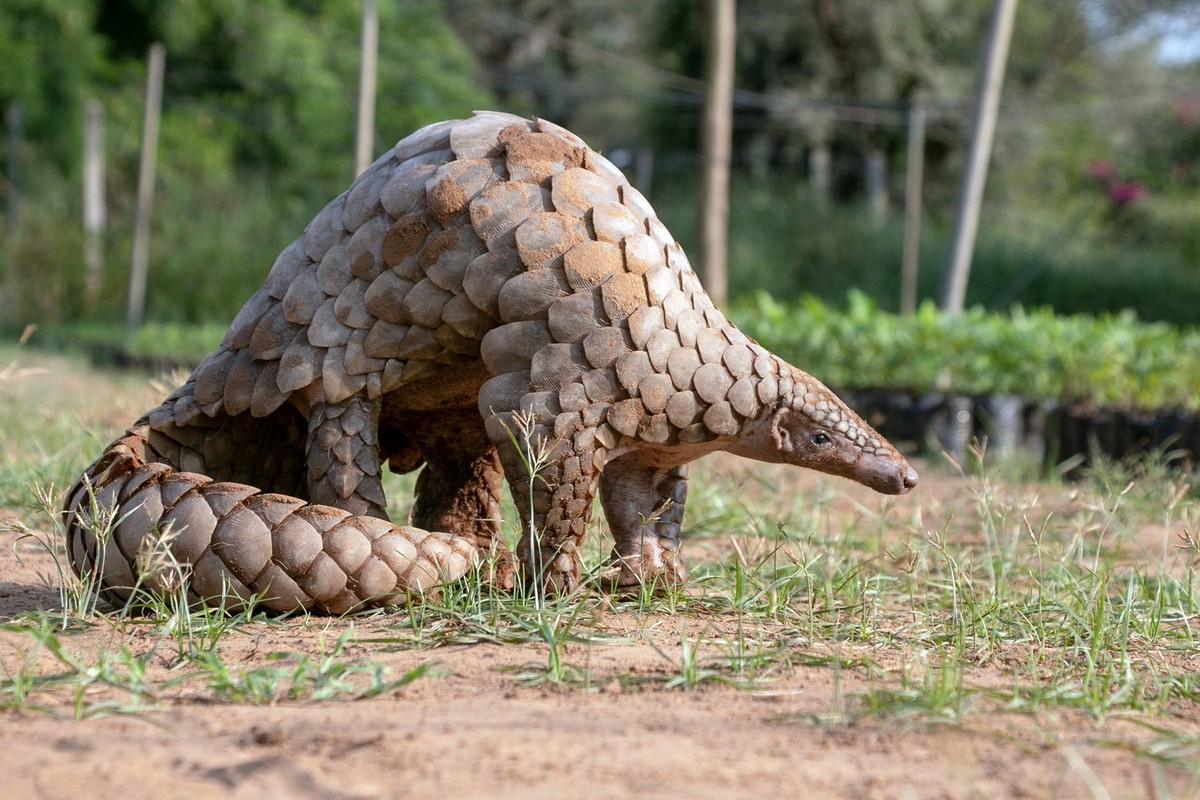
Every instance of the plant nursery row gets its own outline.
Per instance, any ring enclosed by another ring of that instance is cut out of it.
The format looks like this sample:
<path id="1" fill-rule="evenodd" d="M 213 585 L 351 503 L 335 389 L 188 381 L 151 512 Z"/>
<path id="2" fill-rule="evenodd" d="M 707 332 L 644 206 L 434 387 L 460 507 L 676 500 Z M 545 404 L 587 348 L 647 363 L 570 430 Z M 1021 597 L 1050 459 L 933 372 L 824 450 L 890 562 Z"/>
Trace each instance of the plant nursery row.
<path id="1" fill-rule="evenodd" d="M 908 316 L 885 311 L 863 294 L 852 291 L 843 310 L 810 296 L 788 305 L 763 294 L 733 314 L 745 331 L 770 349 L 845 393 L 847 399 L 888 437 L 962 455 L 970 439 L 988 436 L 990 452 L 1004 454 L 1023 449 L 1057 463 L 1098 452 L 1117 458 L 1152 450 L 1171 451 L 1190 459 L 1200 455 L 1200 328 L 1139 321 L 1133 313 L 1059 316 L 1048 309 L 1014 309 L 1004 314 L 976 308 L 959 315 L 946 314 L 928 302 Z"/>

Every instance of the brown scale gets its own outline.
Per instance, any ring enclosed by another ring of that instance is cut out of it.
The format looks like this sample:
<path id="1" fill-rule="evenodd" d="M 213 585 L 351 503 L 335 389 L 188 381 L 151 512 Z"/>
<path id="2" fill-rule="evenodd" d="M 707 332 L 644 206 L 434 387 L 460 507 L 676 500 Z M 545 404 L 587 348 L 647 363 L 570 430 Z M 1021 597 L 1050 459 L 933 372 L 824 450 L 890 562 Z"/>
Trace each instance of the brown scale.
<path id="1" fill-rule="evenodd" d="M 644 198 L 613 165 L 572 134 L 546 121 L 482 112 L 470 118 L 427 126 L 399 143 L 323 209 L 274 263 L 263 285 L 237 314 L 219 349 L 165 402 L 113 443 L 70 490 L 66 502 L 71 561 L 79 571 L 101 570 L 107 599 L 129 600 L 134 585 L 167 588 L 172 579 L 162 560 L 166 549 L 189 573 L 188 596 L 198 602 L 260 602 L 277 611 L 308 609 L 339 613 L 364 604 L 395 603 L 488 563 L 488 579 L 510 587 L 519 569 L 499 539 L 499 492 L 507 480 L 520 513 L 519 572 L 550 590 L 570 590 L 580 581 L 579 544 L 597 491 L 614 537 L 611 576 L 619 586 L 684 580 L 679 550 L 688 462 L 716 449 L 843 474 L 886 492 L 906 492 L 917 479 L 905 460 L 822 385 L 749 340 L 713 306 L 683 253 Z M 385 461 L 393 471 L 421 470 L 409 526 L 387 522 L 380 470 Z M 104 543 L 93 532 L 103 511 L 123 520 Z M 524 465 L 538 452 L 545 457 L 539 474 L 530 476 Z"/>

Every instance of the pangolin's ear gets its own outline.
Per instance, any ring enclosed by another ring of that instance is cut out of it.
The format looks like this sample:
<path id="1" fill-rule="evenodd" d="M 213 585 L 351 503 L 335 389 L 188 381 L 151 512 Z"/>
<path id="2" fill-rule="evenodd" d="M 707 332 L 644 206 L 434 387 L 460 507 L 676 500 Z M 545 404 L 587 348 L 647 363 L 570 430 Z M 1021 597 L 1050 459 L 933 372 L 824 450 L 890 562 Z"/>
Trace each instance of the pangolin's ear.
<path id="1" fill-rule="evenodd" d="M 767 426 L 772 445 L 779 452 L 788 453 L 793 451 L 795 446 L 789 427 L 786 423 L 791 410 L 782 404 L 778 404 L 768 415 Z"/>

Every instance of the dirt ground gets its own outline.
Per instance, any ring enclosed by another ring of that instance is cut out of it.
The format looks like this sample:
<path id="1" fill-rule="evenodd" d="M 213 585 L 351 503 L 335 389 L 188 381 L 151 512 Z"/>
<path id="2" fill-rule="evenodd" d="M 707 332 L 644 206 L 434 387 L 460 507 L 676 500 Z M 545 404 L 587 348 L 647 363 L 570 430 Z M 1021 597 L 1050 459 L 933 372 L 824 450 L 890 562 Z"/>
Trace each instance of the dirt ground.
<path id="1" fill-rule="evenodd" d="M 1153 759 L 1132 747 L 1168 729 L 1187 737 L 1200 735 L 1200 719 L 1194 706 L 1169 720 L 1113 714 L 1099 724 L 1081 712 L 1011 713 L 981 706 L 952 724 L 918 717 L 845 714 L 848 699 L 871 688 L 866 669 L 803 665 L 805 655 L 829 655 L 824 645 L 799 640 L 793 646 L 800 664 L 748 689 L 717 683 L 672 688 L 660 677 L 672 669 L 659 651 L 680 647 L 681 624 L 690 631 L 730 625 L 728 619 L 610 612 L 598 625 L 612 640 L 564 644 L 563 659 L 587 667 L 590 683 L 575 688 L 521 679 L 547 664 L 547 645 L 484 642 L 419 649 L 396 645 L 389 615 L 348 619 L 302 618 L 240 626 L 221 639 L 221 657 L 232 669 L 266 665 L 278 651 L 316 653 L 353 625 L 355 637 L 342 656 L 373 659 L 396 675 L 429 662 L 431 673 L 398 690 L 363 700 L 283 701 L 268 705 L 219 701 L 195 688 L 163 689 L 155 710 L 74 720 L 69 699 L 48 710 L 0 708 L 0 798 L 312 797 L 316 798 L 555 797 L 1052 798 L 1200 797 L 1200 771 Z M 0 626 L 32 610 L 58 608 L 58 594 L 45 579 L 55 566 L 44 550 L 0 533 Z M 102 624 L 60 638 L 83 655 L 129 647 L 147 649 L 155 626 L 115 628 Z M 0 629 L 0 680 L 11 679 L 31 645 L 25 632 Z M 1009 685 L 1013 667 L 996 658 L 969 666 L 965 680 L 976 686 Z M 941 475 L 898 503 L 934 504 L 964 490 L 959 479 Z M 815 486 L 813 477 L 791 470 L 766 482 L 805 492 Z M 150 663 L 150 677 L 165 686 L 178 673 L 166 653 Z M 839 482 L 844 502 L 878 505 L 876 496 Z M 843 658 L 888 659 L 886 649 L 838 653 Z M 60 669 L 42 652 L 38 670 Z M 109 690 L 94 688 L 83 698 L 91 702 Z M 717 461 L 715 468 L 748 469 L 728 461 Z"/>
<path id="2" fill-rule="evenodd" d="M 267 663 L 272 652 L 314 652 L 353 624 L 358 642 L 347 647 L 345 657 L 370 657 L 398 673 L 429 662 L 436 672 L 387 695 L 354 701 L 284 702 L 265 706 L 216 702 L 184 691 L 164 692 L 159 711 L 77 720 L 31 710 L 0 712 L 0 796 L 9 798 L 110 797 L 319 797 L 323 798 L 526 797 L 737 797 L 748 796 L 883 798 L 1200 797 L 1196 774 L 1131 754 L 1124 746 L 1149 733 L 1141 721 L 1111 716 L 1101 726 L 1074 712 L 1044 714 L 970 713 L 957 723 L 838 717 L 843 699 L 869 687 L 861 670 L 803 667 L 751 690 L 716 684 L 670 689 L 662 681 L 639 684 L 604 677 L 662 674 L 667 664 L 650 642 L 679 643 L 680 618 L 612 613 L 600 625 L 609 634 L 629 634 L 618 643 L 566 644 L 563 659 L 587 665 L 596 683 L 579 689 L 519 680 L 522 665 L 545 665 L 546 645 L 485 643 L 414 650 L 368 640 L 388 638 L 389 616 L 345 620 L 312 618 L 246 626 L 223 638 L 221 654 L 232 667 Z M 58 597 L 42 577 L 54 566 L 38 548 L 6 542 L 0 553 L 0 621 L 11 621 L 27 610 L 57 607 Z M 83 652 L 137 640 L 137 634 L 98 627 L 69 638 Z M 970 668 L 972 685 L 1005 684 L 1008 667 L 998 663 Z M 5 663 L 14 664 L 21 642 L 9 633 L 0 638 Z M 172 675 L 166 657 L 151 668 L 165 681 Z M 685 623 L 698 628 L 709 623 L 690 614 Z"/>

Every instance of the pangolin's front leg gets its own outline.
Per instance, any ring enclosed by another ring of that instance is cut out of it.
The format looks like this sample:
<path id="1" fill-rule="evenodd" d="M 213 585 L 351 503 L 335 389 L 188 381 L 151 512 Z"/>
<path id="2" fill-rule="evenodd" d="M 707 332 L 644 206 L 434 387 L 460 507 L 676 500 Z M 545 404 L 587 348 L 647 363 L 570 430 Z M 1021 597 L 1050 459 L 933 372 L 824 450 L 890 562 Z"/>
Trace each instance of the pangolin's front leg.
<path id="1" fill-rule="evenodd" d="M 353 396 L 337 403 L 316 402 L 310 411 L 308 441 L 306 457 L 308 472 L 309 497 L 311 502 L 336 507 L 353 514 L 387 519 L 385 495 L 381 483 L 378 433 L 380 402 L 360 396 Z"/>
<path id="2" fill-rule="evenodd" d="M 589 455 L 576 452 L 572 444 L 548 444 L 553 457 L 531 476 L 526 471 L 526 462 L 537 458 L 536 446 L 515 459 L 515 447 L 501 446 L 507 475 L 516 475 L 510 482 L 515 503 L 520 513 L 522 525 L 517 551 L 527 580 L 539 584 L 550 594 L 564 593 L 576 588 L 580 579 L 580 561 L 579 548 L 585 532 L 595 491 L 595 472 Z"/>
<path id="3" fill-rule="evenodd" d="M 515 413 L 487 400 L 497 395 L 494 383 L 489 391 L 481 390 L 481 406 L 492 411 L 486 418 L 488 434 L 495 443 L 521 519 L 521 530 L 517 550 L 526 580 L 552 593 L 570 592 L 580 581 L 579 547 L 585 533 L 601 467 L 609 445 L 613 443 L 611 430 L 601 422 L 595 406 L 576 411 L 562 410 L 552 392 L 532 392 L 524 395 Z"/>
<path id="4" fill-rule="evenodd" d="M 614 538 L 613 564 L 618 567 L 617 587 L 651 586 L 657 583 L 672 587 L 686 580 L 686 571 L 679 554 L 679 536 L 687 495 L 687 465 L 659 466 L 646 459 L 644 452 L 635 451 L 616 458 L 606 465 L 600 483 L 601 501 Z"/>

